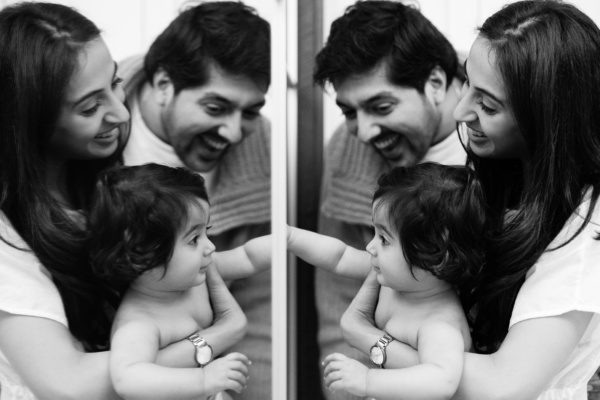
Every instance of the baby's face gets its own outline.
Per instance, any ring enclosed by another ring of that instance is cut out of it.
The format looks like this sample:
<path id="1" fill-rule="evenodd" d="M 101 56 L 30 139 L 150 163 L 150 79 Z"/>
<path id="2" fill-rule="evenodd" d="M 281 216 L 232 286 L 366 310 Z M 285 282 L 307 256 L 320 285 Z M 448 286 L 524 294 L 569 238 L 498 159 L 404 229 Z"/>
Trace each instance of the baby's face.
<path id="1" fill-rule="evenodd" d="M 405 292 L 419 291 L 419 278 L 428 273 L 420 269 L 415 269 L 411 274 L 411 268 L 404 255 L 395 226 L 390 226 L 388 218 L 388 206 L 385 204 L 380 204 L 380 199 L 373 204 L 373 212 L 372 217 L 375 234 L 373 239 L 367 246 L 366 250 L 371 256 L 371 266 L 377 273 L 378 282 L 383 286 L 389 287 L 395 290 Z"/>
<path id="2" fill-rule="evenodd" d="M 165 290 L 185 290 L 191 287 L 200 285 L 205 282 L 208 265 L 212 262 L 212 254 L 215 250 L 213 243 L 208 239 L 207 234 L 209 219 L 209 204 L 205 201 L 198 198 L 198 202 L 190 203 L 188 210 L 188 220 L 177 236 L 173 254 L 166 266 L 166 272 L 159 283 L 163 286 Z"/>

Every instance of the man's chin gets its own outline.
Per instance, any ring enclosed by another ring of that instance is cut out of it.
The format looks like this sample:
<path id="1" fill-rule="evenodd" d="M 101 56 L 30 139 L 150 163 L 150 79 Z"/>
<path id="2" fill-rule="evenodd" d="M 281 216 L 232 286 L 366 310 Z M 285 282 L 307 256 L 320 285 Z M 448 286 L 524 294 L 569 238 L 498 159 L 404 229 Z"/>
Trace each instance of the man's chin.
<path id="1" fill-rule="evenodd" d="M 395 167 L 409 167 L 417 164 L 423 159 L 425 154 L 415 154 L 415 152 L 407 149 L 396 149 L 396 151 L 384 152 L 386 151 L 379 151 L 379 154 L 389 163 Z"/>
<path id="2" fill-rule="evenodd" d="M 211 160 L 207 160 L 200 157 L 191 157 L 189 156 L 182 160 L 186 167 L 195 172 L 202 173 L 207 173 L 215 169 L 219 162 L 220 158 L 218 158 Z"/>

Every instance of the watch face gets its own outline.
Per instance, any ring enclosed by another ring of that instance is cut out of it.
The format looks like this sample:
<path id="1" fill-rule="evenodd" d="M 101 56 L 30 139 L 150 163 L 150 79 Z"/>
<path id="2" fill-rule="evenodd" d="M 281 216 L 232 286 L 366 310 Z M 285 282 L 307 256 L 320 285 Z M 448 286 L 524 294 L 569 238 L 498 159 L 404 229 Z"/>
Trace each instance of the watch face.
<path id="1" fill-rule="evenodd" d="M 382 350 L 377 346 L 373 346 L 370 350 L 370 358 L 374 364 L 378 365 L 382 365 L 382 364 L 384 360 L 384 356 Z"/>
<path id="2" fill-rule="evenodd" d="M 212 357 L 212 349 L 209 345 L 205 345 L 196 351 L 196 361 L 201 365 L 205 365 L 211 361 Z"/>

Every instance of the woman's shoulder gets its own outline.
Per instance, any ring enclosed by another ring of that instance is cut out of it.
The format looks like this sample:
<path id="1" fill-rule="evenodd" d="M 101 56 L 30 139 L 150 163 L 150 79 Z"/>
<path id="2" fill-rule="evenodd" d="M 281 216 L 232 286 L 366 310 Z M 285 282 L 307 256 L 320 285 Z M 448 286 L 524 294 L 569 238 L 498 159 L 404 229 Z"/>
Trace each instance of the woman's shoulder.
<path id="1" fill-rule="evenodd" d="M 67 326 L 67 322 L 61 298 L 49 272 L 43 266 L 34 254 L 13 228 L 10 222 L 4 213 L 0 212 L 0 309 L 13 314 L 41 317 L 52 319 Z"/>
<path id="2" fill-rule="evenodd" d="M 588 214 L 592 203 L 592 189 L 587 190 L 583 200 L 580 206 L 576 210 L 574 214 L 574 219 L 580 222 L 584 220 Z M 592 229 L 600 230 L 600 197 L 595 201 L 589 222 Z"/>
<path id="3" fill-rule="evenodd" d="M 570 216 L 561 230 L 548 247 L 548 251 L 552 251 L 552 249 L 559 249 L 564 247 L 571 248 L 578 246 L 581 247 L 582 243 L 590 241 L 595 241 L 600 232 L 600 198 L 592 204 L 591 190 L 587 190 L 581 203 Z M 590 214 L 590 207 L 593 207 Z M 589 213 L 589 220 L 587 220 Z"/>
<path id="4" fill-rule="evenodd" d="M 28 246 L 20 236 L 15 230 L 12 225 L 8 217 L 3 211 L 0 211 L 0 254 L 11 250 L 16 248 L 28 250 Z M 0 260 L 2 260 L 1 256 Z"/>
<path id="5" fill-rule="evenodd" d="M 521 320 L 531 318 L 558 315 L 575 310 L 600 313 L 600 292 L 597 287 L 600 277 L 600 269 L 598 263 L 600 257 L 600 204 L 595 203 L 590 222 L 582 227 L 591 204 L 588 195 L 580 206 L 573 214 L 557 237 L 528 272 L 524 283 L 519 292 L 511 320 L 511 325 Z"/>

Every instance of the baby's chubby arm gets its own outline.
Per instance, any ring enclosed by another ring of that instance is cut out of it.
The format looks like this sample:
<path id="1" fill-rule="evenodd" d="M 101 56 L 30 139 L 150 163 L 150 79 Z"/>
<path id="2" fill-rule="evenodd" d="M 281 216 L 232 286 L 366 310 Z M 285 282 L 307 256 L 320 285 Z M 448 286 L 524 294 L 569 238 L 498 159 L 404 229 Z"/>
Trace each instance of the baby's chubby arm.
<path id="1" fill-rule="evenodd" d="M 212 325 L 199 331 L 199 335 L 209 343 L 213 350 L 213 355 L 217 356 L 242 339 L 247 331 L 247 318 L 230 292 L 215 266 L 211 264 L 208 268 L 206 282 L 208 289 L 214 317 Z M 171 367 L 195 367 L 194 348 L 189 340 L 183 339 L 160 350 L 157 360 L 158 364 Z M 190 335 L 196 332 L 189 332 Z"/>
<path id="2" fill-rule="evenodd" d="M 359 396 L 368 396 L 383 400 L 422 399 L 449 399 L 456 391 L 459 384 L 462 372 L 464 357 L 464 341 L 459 329 L 453 324 L 442 321 L 431 321 L 425 323 L 420 329 L 418 336 L 420 364 L 415 366 L 402 369 L 370 369 L 358 362 L 339 354 L 332 354 L 325 359 L 325 383 L 330 390 L 343 390 Z"/>
<path id="3" fill-rule="evenodd" d="M 250 240 L 243 245 L 227 251 L 215 252 L 213 255 L 213 261 L 222 277 L 226 281 L 244 278 L 263 271 L 271 267 L 272 250 L 272 244 L 271 235 L 265 235 Z"/>
<path id="4" fill-rule="evenodd" d="M 118 394 L 125 399 L 163 399 L 167 398 L 196 399 L 201 396 L 213 394 L 229 389 L 240 392 L 246 384 L 248 372 L 247 367 L 249 362 L 245 356 L 239 353 L 233 353 L 212 362 L 204 368 L 172 368 L 160 366 L 155 363 L 159 342 L 159 330 L 150 320 L 136 320 L 122 321 L 115 329 L 111 343 L 110 362 L 110 371 L 113 384 Z"/>
<path id="5" fill-rule="evenodd" d="M 415 366 L 401 369 L 377 370 L 370 372 L 366 381 L 367 395 L 380 399 L 448 399 L 452 397 L 458 388 L 463 370 L 465 341 L 457 324 L 441 320 L 431 320 L 426 322 L 420 327 L 418 335 L 418 344 L 419 364 Z"/>
<path id="6" fill-rule="evenodd" d="M 325 269 L 339 275 L 362 280 L 367 276 L 370 270 L 370 257 L 368 253 L 348 246 L 338 239 L 294 227 L 288 227 L 288 250 L 305 261 L 317 267 Z M 226 251 L 214 253 L 213 260 L 224 280 L 233 280 L 247 277 L 265 270 L 271 267 L 272 247 L 271 235 L 265 235 L 251 240 L 242 246 Z"/>
<path id="7" fill-rule="evenodd" d="M 365 279 L 371 270 L 370 260 L 370 256 L 365 250 L 359 250 L 347 245 L 338 239 L 306 230 L 294 227 L 288 227 L 288 250 L 298 257 L 310 264 L 316 267 L 321 268 L 342 276 L 361 280 Z"/>
<path id="8" fill-rule="evenodd" d="M 340 323 L 340 327 L 343 336 L 348 344 L 362 352 L 368 356 L 370 348 L 386 333 L 383 330 L 378 328 L 375 323 L 375 311 L 378 301 L 380 290 L 380 285 L 377 280 L 377 273 L 373 270 L 366 279 L 361 288 L 342 317 Z M 415 365 L 419 363 L 419 357 L 415 349 L 408 345 L 397 340 L 393 340 L 387 347 L 387 359 L 385 363 L 385 368 L 401 368 Z"/>

